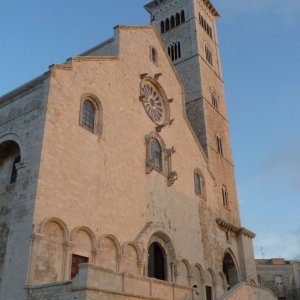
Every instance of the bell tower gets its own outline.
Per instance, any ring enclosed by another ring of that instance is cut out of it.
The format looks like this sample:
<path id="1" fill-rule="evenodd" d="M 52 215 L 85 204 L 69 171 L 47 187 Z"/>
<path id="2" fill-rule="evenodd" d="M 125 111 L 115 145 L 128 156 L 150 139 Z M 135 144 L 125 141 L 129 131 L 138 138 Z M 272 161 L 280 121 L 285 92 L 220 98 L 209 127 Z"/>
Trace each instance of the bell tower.
<path id="1" fill-rule="evenodd" d="M 226 214 L 231 222 L 240 223 L 231 148 L 223 80 L 221 68 L 219 48 L 216 26 L 216 21 L 220 16 L 210 0 L 155 0 L 144 6 L 151 15 L 151 23 L 156 26 L 157 30 L 160 34 L 170 57 L 183 83 L 185 90 L 186 113 L 193 129 L 209 161 L 210 166 L 216 179 L 216 192 L 218 205 L 221 211 L 230 207 L 230 213 Z"/>

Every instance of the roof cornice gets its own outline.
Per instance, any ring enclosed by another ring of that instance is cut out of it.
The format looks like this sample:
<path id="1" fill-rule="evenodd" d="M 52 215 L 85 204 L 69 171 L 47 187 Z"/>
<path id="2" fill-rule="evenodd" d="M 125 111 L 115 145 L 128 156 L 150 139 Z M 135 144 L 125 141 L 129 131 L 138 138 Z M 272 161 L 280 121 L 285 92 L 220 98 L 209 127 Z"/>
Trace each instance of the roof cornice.
<path id="1" fill-rule="evenodd" d="M 169 1 L 167 0 L 154 0 L 144 5 L 144 7 L 149 13 L 158 6 L 165 2 Z M 203 2 L 210 11 L 214 17 L 218 18 L 220 15 L 210 0 L 202 0 Z"/>

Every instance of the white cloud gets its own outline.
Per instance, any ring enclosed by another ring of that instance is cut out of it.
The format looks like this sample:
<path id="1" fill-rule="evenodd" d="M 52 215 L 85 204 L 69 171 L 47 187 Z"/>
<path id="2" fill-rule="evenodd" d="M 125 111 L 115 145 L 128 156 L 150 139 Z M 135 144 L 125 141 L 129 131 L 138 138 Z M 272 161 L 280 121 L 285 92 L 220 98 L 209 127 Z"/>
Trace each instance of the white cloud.
<path id="1" fill-rule="evenodd" d="M 262 251 L 265 258 L 277 258 L 281 257 L 290 260 L 300 259 L 300 228 L 294 231 L 281 234 L 262 233 L 257 236 L 254 241 L 254 249 L 256 258 L 262 258 Z"/>

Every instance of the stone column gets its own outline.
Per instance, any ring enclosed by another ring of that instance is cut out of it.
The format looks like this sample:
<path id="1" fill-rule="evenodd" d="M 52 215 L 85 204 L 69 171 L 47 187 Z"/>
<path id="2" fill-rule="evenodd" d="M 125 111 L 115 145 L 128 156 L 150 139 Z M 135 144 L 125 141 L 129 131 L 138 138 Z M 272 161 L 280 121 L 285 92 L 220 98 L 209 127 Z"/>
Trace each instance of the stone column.
<path id="1" fill-rule="evenodd" d="M 75 244 L 70 242 L 66 242 L 65 244 L 64 242 L 64 264 L 63 277 L 64 281 L 69 281 L 71 276 L 71 272 L 72 256 L 72 250 L 75 245 Z"/>

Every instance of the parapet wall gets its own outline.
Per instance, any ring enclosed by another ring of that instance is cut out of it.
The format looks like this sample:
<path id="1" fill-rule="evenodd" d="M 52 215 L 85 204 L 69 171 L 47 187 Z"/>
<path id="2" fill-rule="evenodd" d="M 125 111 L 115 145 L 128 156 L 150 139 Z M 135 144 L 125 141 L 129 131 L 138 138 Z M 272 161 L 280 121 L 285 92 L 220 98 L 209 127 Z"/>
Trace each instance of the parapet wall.
<path id="1" fill-rule="evenodd" d="M 241 282 L 227 292 L 222 296 L 217 299 L 220 300 L 271 300 L 275 300 L 277 299 L 273 293 L 270 290 L 266 289 L 259 288 L 251 285 L 251 284 L 243 282 Z"/>
<path id="2" fill-rule="evenodd" d="M 143 277 L 135 276 L 124 273 L 118 273 L 90 264 L 81 264 L 80 271 L 73 281 L 61 283 L 32 286 L 28 286 L 28 300 L 46 300 L 50 298 L 51 300 L 72 299 L 88 300 L 101 299 L 111 299 L 118 300 L 124 299 L 129 300 L 133 299 L 160 300 L 177 300 L 182 299 L 189 300 L 196 299 L 192 294 L 196 295 L 196 291 L 191 288 L 171 283 Z"/>

